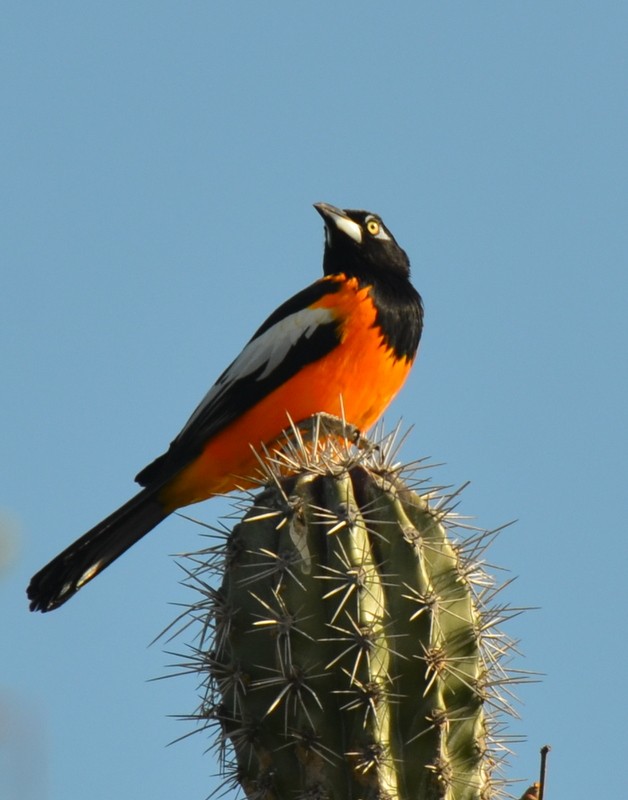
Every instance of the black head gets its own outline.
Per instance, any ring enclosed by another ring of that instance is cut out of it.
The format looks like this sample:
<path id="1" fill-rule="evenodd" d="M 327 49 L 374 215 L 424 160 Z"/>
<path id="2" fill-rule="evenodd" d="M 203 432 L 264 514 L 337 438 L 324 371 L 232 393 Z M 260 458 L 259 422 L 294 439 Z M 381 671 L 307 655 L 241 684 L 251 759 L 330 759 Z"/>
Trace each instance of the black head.
<path id="1" fill-rule="evenodd" d="M 407 278 L 410 274 L 409 260 L 405 252 L 398 244 L 379 216 L 365 210 L 343 210 L 325 203 L 317 203 L 313 205 L 325 221 L 326 241 L 323 265 L 325 275 L 343 272 L 360 277 L 370 275 L 384 278 L 393 276 Z"/>

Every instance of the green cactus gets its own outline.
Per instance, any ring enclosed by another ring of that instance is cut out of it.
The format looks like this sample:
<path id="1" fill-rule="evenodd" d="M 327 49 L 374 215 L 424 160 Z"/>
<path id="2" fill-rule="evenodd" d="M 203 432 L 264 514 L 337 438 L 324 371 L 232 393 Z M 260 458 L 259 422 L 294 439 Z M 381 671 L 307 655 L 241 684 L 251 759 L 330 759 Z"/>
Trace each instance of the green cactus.
<path id="1" fill-rule="evenodd" d="M 296 432 L 287 446 L 260 459 L 264 489 L 251 502 L 223 545 L 195 556 L 190 582 L 203 594 L 188 612 L 205 627 L 190 666 L 202 672 L 205 696 L 198 717 L 208 725 L 217 725 L 222 767 L 228 784 L 240 784 L 249 800 L 335 800 L 395 798 L 413 800 L 486 800 L 500 796 L 505 783 L 499 771 L 507 748 L 499 736 L 504 714 L 512 713 L 507 687 L 516 677 L 505 668 L 504 658 L 514 645 L 497 627 L 512 611 L 493 604 L 496 588 L 478 560 L 491 534 L 470 530 L 463 536 L 445 499 L 409 489 L 409 472 L 394 465 L 394 435 L 375 447 L 359 447 L 315 436 L 310 445 Z M 206 571 L 217 570 L 223 579 L 219 590 L 210 588 Z"/>

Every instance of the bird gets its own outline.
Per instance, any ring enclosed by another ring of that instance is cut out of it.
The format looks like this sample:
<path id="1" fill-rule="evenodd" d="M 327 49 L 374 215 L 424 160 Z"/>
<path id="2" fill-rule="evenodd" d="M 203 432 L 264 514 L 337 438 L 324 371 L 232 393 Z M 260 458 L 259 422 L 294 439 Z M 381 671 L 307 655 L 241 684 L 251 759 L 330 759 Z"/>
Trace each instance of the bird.
<path id="1" fill-rule="evenodd" d="M 411 282 L 409 257 L 377 214 L 362 210 L 341 209 L 323 202 L 313 205 L 324 221 L 323 276 L 279 306 L 262 324 L 235 359 L 216 380 L 164 454 L 140 471 L 134 480 L 143 488 L 131 499 L 83 535 L 33 576 L 27 590 L 31 611 L 47 612 L 59 607 L 134 544 L 177 509 L 248 486 L 245 477 L 254 475 L 258 461 L 254 451 L 276 441 L 292 420 L 301 421 L 320 413 L 342 418 L 361 432 L 374 425 L 403 385 L 416 358 L 423 327 L 423 301 Z M 256 484 L 251 477 L 248 488 Z"/>

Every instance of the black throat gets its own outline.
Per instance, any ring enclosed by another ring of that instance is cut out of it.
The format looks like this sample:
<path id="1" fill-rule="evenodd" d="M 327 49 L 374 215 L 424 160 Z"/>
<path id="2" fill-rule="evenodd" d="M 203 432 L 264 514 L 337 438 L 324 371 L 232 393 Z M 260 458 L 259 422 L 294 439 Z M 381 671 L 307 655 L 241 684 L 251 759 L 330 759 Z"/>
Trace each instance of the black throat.
<path id="1" fill-rule="evenodd" d="M 413 361 L 417 352 L 423 328 L 423 304 L 420 295 L 412 285 L 408 278 L 392 274 L 383 279 L 379 277 L 357 276 L 361 285 L 371 286 L 371 293 L 377 312 L 376 323 L 382 332 L 385 343 L 392 349 L 396 357 Z"/>

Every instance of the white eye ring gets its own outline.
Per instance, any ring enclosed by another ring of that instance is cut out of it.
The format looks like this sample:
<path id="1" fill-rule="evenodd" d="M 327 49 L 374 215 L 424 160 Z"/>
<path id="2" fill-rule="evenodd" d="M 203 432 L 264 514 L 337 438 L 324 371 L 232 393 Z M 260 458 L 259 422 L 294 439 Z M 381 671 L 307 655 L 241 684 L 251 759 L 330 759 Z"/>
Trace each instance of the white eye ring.
<path id="1" fill-rule="evenodd" d="M 390 240 L 391 237 L 388 235 L 382 223 L 374 217 L 368 217 L 365 221 L 364 226 L 369 235 L 380 240 Z"/>

